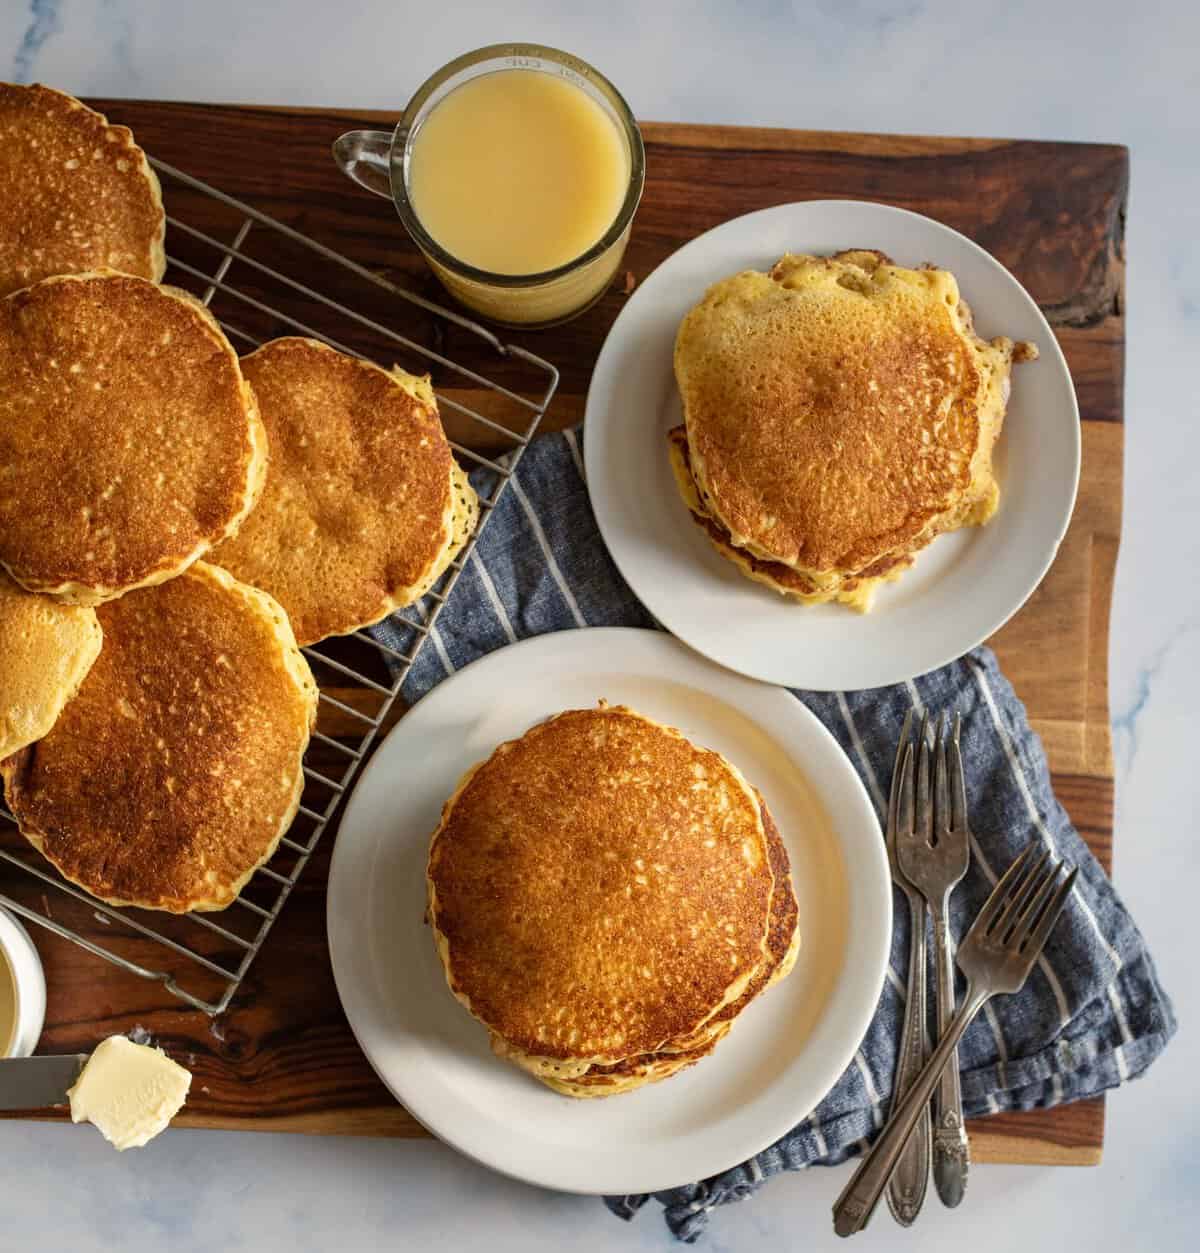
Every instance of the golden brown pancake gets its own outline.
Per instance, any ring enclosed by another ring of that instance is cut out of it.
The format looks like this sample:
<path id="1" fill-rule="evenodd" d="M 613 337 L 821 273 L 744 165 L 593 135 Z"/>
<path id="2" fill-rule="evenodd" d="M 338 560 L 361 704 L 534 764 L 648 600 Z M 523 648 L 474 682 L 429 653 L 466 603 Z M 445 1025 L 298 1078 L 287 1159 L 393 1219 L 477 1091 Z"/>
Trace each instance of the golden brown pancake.
<path id="1" fill-rule="evenodd" d="M 625 708 L 603 706 L 558 715 L 498 749 L 466 778 L 446 806 L 432 841 L 429 862 L 429 915 L 451 990 L 504 1044 L 507 1056 L 539 1075 L 570 1080 L 589 1068 L 659 1051 L 697 1033 L 697 1047 L 721 1028 L 717 1023 L 702 1031 L 714 1014 L 739 997 L 767 956 L 767 926 L 773 879 L 758 798 L 736 769 L 715 752 L 694 746 L 680 733 Z"/>
<path id="2" fill-rule="evenodd" d="M 415 601 L 434 583 L 472 531 L 479 511 L 475 494 L 452 458 L 428 380 L 342 354 L 315 340 L 294 337 L 272 341 L 243 359 L 242 367 L 257 396 L 271 446 L 271 465 L 262 499 L 235 538 L 222 544 L 213 556 L 242 580 L 269 591 L 286 608 L 301 645 L 353 631 Z"/>
<path id="3" fill-rule="evenodd" d="M 176 575 L 234 531 L 258 498 L 266 462 L 265 432 L 234 352 L 210 313 L 186 293 L 136 278 L 108 273 L 50 278 L 0 301 L 0 528 L 0 563 L 23 586 L 76 604 L 95 604 Z"/>
<path id="4" fill-rule="evenodd" d="M 24 86 L 0 83 L 0 297 L 53 275 L 112 269 L 158 282 L 164 273 L 164 216 L 159 181 L 127 127 L 110 125 L 105 117 L 66 94 L 40 85 Z"/>
<path id="5" fill-rule="evenodd" d="M 24 835 L 66 878 L 107 902 L 176 912 L 228 907 L 255 869 L 270 857 L 295 814 L 303 783 L 302 758 L 316 714 L 316 688 L 281 608 L 267 594 L 239 583 L 218 567 L 199 562 L 178 579 L 107 602 L 96 611 L 104 630 L 104 646 L 91 671 L 48 735 L 1 764 L 7 800 Z"/>
<path id="6" fill-rule="evenodd" d="M 937 269 L 909 270 L 894 266 L 880 253 L 859 250 L 830 257 L 785 256 L 769 274 L 748 271 L 715 284 L 679 326 L 674 363 L 684 410 L 691 473 L 705 511 L 727 536 L 729 545 L 765 562 L 787 566 L 808 578 L 819 592 L 832 593 L 886 559 L 904 559 L 946 529 L 987 520 L 999 497 L 991 467 L 991 450 L 1002 423 L 1015 345 L 1001 336 L 987 344 L 976 336 L 952 273 Z M 1022 345 L 1018 357 L 1033 355 L 1032 346 Z"/>
<path id="7" fill-rule="evenodd" d="M 46 735 L 89 671 L 101 648 L 102 632 L 94 609 L 63 605 L 48 598 L 30 593 L 0 573 L 0 760 Z"/>

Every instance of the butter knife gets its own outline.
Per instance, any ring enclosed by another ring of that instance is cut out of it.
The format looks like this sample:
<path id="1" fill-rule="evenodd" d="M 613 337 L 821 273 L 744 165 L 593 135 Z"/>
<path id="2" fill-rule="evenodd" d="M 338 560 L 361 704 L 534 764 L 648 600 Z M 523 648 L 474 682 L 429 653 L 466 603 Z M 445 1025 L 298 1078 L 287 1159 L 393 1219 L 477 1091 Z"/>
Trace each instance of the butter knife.
<path id="1" fill-rule="evenodd" d="M 88 1059 L 88 1054 L 52 1055 L 0 1060 L 0 1111 L 37 1109 L 67 1105 L 67 1090 L 74 1085 Z"/>

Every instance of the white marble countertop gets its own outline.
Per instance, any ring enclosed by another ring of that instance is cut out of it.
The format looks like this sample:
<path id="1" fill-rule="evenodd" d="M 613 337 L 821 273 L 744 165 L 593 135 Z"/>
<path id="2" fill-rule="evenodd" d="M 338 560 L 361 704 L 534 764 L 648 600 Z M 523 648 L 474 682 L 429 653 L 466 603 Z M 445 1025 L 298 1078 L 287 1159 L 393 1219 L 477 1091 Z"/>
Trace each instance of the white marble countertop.
<path id="1" fill-rule="evenodd" d="M 81 95 L 399 108 L 426 73 L 466 48 L 519 37 L 571 48 L 613 76 L 643 118 L 820 128 L 1016 136 L 1120 142 L 1131 146 L 1125 519 L 1112 634 L 1112 705 L 1118 756 L 1116 880 L 1153 948 L 1185 1030 L 1146 1078 L 1110 1099 L 1105 1163 L 1097 1169 L 977 1168 L 966 1210 L 952 1215 L 931 1202 L 917 1228 L 905 1233 L 882 1217 L 866 1240 L 893 1250 L 1060 1248 L 1185 1250 L 1200 1246 L 1200 1086 L 1186 1066 L 1189 1020 L 1200 1008 L 1193 943 L 1184 947 L 1200 875 L 1195 829 L 1200 806 L 1195 733 L 1200 683 L 1200 431 L 1194 369 L 1200 353 L 1200 8 L 1192 0 L 966 5 L 938 0 L 822 0 L 709 6 L 612 0 L 587 17 L 566 17 L 551 0 L 511 0 L 503 6 L 352 0 L 348 3 L 116 0 L 6 0 L 0 7 L 0 78 L 43 81 Z M 672 1243 L 654 1206 L 626 1229 L 595 1200 L 540 1192 L 493 1175 L 437 1144 L 171 1130 L 148 1150 L 115 1155 L 90 1128 L 2 1123 L 4 1248 L 287 1251 L 434 1246 L 454 1251 L 477 1239 L 498 1250 L 666 1248 Z M 755 1200 L 716 1212 L 706 1243 L 711 1250 L 832 1247 L 828 1210 L 844 1172 L 814 1171 L 773 1181 Z"/>

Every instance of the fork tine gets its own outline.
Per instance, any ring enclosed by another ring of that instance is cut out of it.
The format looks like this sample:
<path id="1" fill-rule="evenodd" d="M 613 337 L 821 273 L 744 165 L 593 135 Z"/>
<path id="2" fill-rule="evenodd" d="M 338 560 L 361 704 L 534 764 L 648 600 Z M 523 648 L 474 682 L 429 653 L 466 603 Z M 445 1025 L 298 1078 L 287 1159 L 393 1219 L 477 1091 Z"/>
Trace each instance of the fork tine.
<path id="1" fill-rule="evenodd" d="M 896 830 L 898 803 L 905 747 L 910 743 L 913 712 L 911 706 L 906 715 L 898 741 L 891 782 L 887 819 L 889 832 Z"/>
<path id="2" fill-rule="evenodd" d="M 901 765 L 899 770 L 900 776 L 899 794 L 897 801 L 897 810 L 896 833 L 906 835 L 911 834 L 913 827 L 914 801 L 913 756 L 913 745 L 909 742 L 904 745 Z"/>
<path id="3" fill-rule="evenodd" d="M 984 933 L 989 929 L 993 920 L 1009 898 L 1012 890 L 1027 864 L 1037 845 L 1037 841 L 1031 841 L 1017 857 L 997 883 L 968 932 L 968 937 Z"/>
<path id="4" fill-rule="evenodd" d="M 1021 946 L 1022 952 L 1036 957 L 1043 947 L 1065 906 L 1078 874 L 1078 868 L 1073 866 L 1065 880 L 1045 907 L 1032 933 L 1023 940 Z"/>
<path id="5" fill-rule="evenodd" d="M 1052 862 L 1037 879 L 1034 891 L 1027 893 L 1028 903 L 1010 919 L 1010 936 L 1012 943 L 1019 945 L 1030 932 L 1048 900 L 1062 881 L 1061 875 L 1062 865 L 1058 862 Z"/>
<path id="6" fill-rule="evenodd" d="M 961 716 L 956 712 L 954 718 L 948 755 L 951 816 L 951 829 L 957 831 L 965 831 L 968 825 L 965 780 L 960 746 L 961 730 Z"/>
<path id="7" fill-rule="evenodd" d="M 948 722 L 944 713 L 938 719 L 934 755 L 934 829 L 937 836 L 948 835 L 956 829 L 953 823 L 949 796 L 947 754 L 946 747 Z"/>
<path id="8" fill-rule="evenodd" d="M 1042 874 L 1047 862 L 1050 858 L 1050 849 L 1045 849 L 1022 876 L 1019 884 L 1014 887 L 1004 908 L 1000 913 L 989 932 L 1003 937 L 1024 915 L 1025 908 L 1032 897 L 1042 883 Z"/>
<path id="9" fill-rule="evenodd" d="M 931 787 L 931 755 L 929 741 L 929 717 L 926 711 L 921 718 L 918 740 L 919 757 L 917 761 L 915 834 L 930 844 L 932 837 L 933 823 Z"/>

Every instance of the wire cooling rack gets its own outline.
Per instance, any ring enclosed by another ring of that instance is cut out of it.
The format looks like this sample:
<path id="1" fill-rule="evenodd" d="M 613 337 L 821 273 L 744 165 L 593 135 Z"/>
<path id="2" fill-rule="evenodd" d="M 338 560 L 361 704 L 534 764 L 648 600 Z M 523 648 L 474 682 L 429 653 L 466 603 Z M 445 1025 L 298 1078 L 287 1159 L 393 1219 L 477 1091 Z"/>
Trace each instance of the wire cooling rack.
<path id="1" fill-rule="evenodd" d="M 556 367 L 468 319 L 393 283 L 292 228 L 161 161 L 151 160 L 163 182 L 170 244 L 165 281 L 190 290 L 211 308 L 235 346 L 256 346 L 283 333 L 311 336 L 352 355 L 431 373 L 450 444 L 466 467 L 482 467 L 481 516 L 475 535 L 430 592 L 405 617 L 406 651 L 390 647 L 363 630 L 304 649 L 320 689 L 319 718 L 305 760 L 305 786 L 296 820 L 270 861 L 258 870 L 234 903 L 222 913 L 177 915 L 107 906 L 66 881 L 22 839 L 8 810 L 0 805 L 0 905 L 142 978 L 158 981 L 183 1002 L 214 1016 L 229 1007 L 378 733 L 390 719 L 398 693 L 558 386 Z"/>

